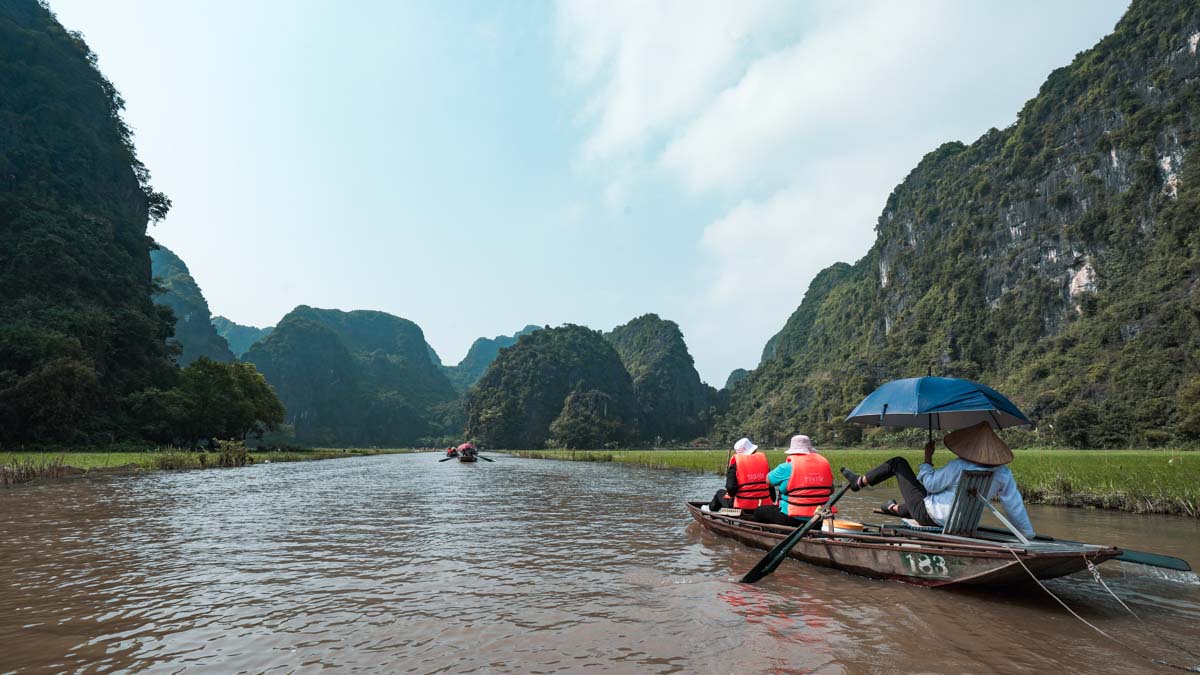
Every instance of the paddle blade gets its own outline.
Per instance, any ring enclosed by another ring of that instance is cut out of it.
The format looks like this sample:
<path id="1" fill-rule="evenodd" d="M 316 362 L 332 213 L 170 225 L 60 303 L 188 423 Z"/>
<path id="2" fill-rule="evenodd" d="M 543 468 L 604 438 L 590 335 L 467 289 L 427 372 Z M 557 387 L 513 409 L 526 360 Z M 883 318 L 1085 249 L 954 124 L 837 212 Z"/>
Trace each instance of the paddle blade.
<path id="1" fill-rule="evenodd" d="M 1122 554 L 1113 559 L 1120 561 L 1181 572 L 1193 572 L 1191 565 L 1186 561 L 1179 558 L 1152 553 L 1122 548 Z M 985 527 L 980 527 L 978 531 L 1009 536 L 1007 531 L 995 528 Z M 1059 541 L 1065 543 L 1080 543 L 1069 540 L 1059 539 L 1042 535 L 1038 535 L 1035 540 L 1042 541 Z"/>
<path id="2" fill-rule="evenodd" d="M 482 455 L 478 455 L 478 458 L 489 462 L 493 462 L 496 460 L 490 459 Z"/>
<path id="3" fill-rule="evenodd" d="M 1117 556 L 1114 560 L 1183 572 L 1192 572 L 1192 567 L 1183 559 L 1157 554 L 1125 549 L 1121 555 Z"/>
<path id="4" fill-rule="evenodd" d="M 798 528 L 766 554 L 740 581 L 744 583 L 753 584 L 772 573 L 786 558 L 788 553 L 801 538 L 816 525 L 821 522 L 821 518 L 814 515 L 804 526 Z M 851 485 L 847 483 L 829 499 L 824 508 L 829 509 L 842 497 Z"/>
<path id="5" fill-rule="evenodd" d="M 447 457 L 443 459 L 437 460 L 440 462 L 448 461 L 453 459 L 457 459 L 459 457 L 455 456 L 450 456 L 452 457 Z"/>

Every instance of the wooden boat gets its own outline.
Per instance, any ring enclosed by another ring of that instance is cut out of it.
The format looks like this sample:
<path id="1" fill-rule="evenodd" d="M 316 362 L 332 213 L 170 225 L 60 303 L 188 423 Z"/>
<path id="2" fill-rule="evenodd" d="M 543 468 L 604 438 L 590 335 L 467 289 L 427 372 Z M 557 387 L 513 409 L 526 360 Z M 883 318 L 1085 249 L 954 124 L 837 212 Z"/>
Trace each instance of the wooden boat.
<path id="1" fill-rule="evenodd" d="M 458 457 L 458 461 L 466 463 L 477 462 L 477 456 L 473 455 L 465 454 L 460 454 Z"/>
<path id="2" fill-rule="evenodd" d="M 860 532 L 813 530 L 789 551 L 789 557 L 859 575 L 934 587 L 962 585 L 979 586 L 998 586 L 1032 582 L 1032 578 L 1050 579 L 1085 570 L 1089 562 L 1096 565 L 1122 554 L 1117 547 L 1059 541 L 1022 543 L 1007 535 L 993 534 L 964 537 L 924 531 L 903 526 L 865 524 Z M 793 527 L 759 523 L 739 517 L 701 511 L 702 502 L 686 502 L 689 513 L 705 530 L 768 551 L 793 531 Z"/>

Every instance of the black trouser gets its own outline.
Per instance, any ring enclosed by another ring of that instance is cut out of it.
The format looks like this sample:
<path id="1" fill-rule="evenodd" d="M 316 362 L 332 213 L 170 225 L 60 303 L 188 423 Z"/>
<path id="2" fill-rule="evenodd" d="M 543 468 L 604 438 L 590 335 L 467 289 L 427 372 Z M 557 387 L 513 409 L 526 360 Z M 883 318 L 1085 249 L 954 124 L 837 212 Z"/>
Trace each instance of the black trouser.
<path id="1" fill-rule="evenodd" d="M 929 515 L 924 504 L 924 499 L 928 493 L 915 474 L 907 460 L 901 457 L 894 457 L 864 474 L 869 485 L 876 485 L 892 477 L 896 477 L 903 500 L 897 510 L 902 517 L 911 518 L 926 526 L 938 525 Z"/>
<path id="2" fill-rule="evenodd" d="M 806 521 L 794 518 L 787 515 L 782 512 L 779 506 L 775 505 L 765 505 L 757 507 L 754 511 L 752 518 L 757 522 L 789 526 L 802 526 Z"/>

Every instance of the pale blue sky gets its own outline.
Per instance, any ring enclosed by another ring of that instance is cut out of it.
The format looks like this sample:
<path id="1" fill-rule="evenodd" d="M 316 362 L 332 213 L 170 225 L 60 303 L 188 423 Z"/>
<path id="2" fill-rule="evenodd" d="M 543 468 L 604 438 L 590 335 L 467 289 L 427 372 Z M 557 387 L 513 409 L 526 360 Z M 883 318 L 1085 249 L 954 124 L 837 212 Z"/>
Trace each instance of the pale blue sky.
<path id="1" fill-rule="evenodd" d="M 151 233 L 185 259 L 215 312 L 242 323 L 267 326 L 297 305 L 389 311 L 417 322 L 447 364 L 459 361 L 474 338 L 512 332 L 527 324 L 579 323 L 606 330 L 648 311 L 680 323 L 703 378 L 719 388 L 731 368 L 755 366 L 764 342 L 788 319 L 815 272 L 837 260 L 854 261 L 871 245 L 875 220 L 891 190 L 923 155 L 945 140 L 971 141 L 992 126 L 1007 126 L 1049 73 L 1110 31 L 1127 4 L 1124 0 L 981 3 L 947 1 L 816 3 L 672 1 L 658 2 L 406 2 L 110 0 L 50 0 L 66 28 L 83 31 L 103 70 L 123 94 L 141 157 L 175 208 Z"/>

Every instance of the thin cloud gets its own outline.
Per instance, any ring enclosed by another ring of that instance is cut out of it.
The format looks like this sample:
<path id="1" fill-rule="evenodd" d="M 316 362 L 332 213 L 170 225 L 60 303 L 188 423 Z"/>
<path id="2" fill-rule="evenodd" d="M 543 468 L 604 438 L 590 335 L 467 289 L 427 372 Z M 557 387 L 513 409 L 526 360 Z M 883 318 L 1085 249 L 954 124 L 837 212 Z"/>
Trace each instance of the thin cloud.
<path id="1" fill-rule="evenodd" d="M 876 219 L 891 190 L 926 152 L 949 140 L 972 141 L 992 126 L 1007 126 L 1049 73 L 1108 32 L 1128 4 L 1125 0 L 1043 3 L 1028 1 L 996 5 L 929 0 L 922 2 L 860 2 L 813 6 L 809 12 L 786 15 L 779 6 L 720 3 L 693 12 L 693 3 L 559 4 L 560 45 L 567 50 L 572 78 L 586 91 L 585 118 L 592 126 L 579 151 L 588 162 L 621 155 L 621 162 L 610 162 L 608 185 L 618 184 L 621 168 L 640 163 L 674 181 L 685 192 L 662 197 L 724 204 L 723 212 L 699 231 L 703 291 L 682 321 L 706 377 L 719 382 L 733 365 L 752 365 L 762 344 L 797 306 L 814 274 L 835 261 L 853 262 L 869 248 Z M 763 37 L 788 21 L 797 23 L 780 43 Z"/>
<path id="2" fill-rule="evenodd" d="M 722 0 L 670 0 L 661 2 L 603 1 L 560 1 L 556 13 L 560 43 L 567 51 L 567 74 L 575 83 L 596 89 L 585 107 L 585 115 L 594 119 L 594 126 L 584 145 L 584 155 L 590 159 L 606 159 L 641 146 L 658 133 L 685 119 L 738 75 L 737 63 L 748 45 L 748 37 L 784 12 L 786 4 L 773 0 L 730 2 Z"/>

